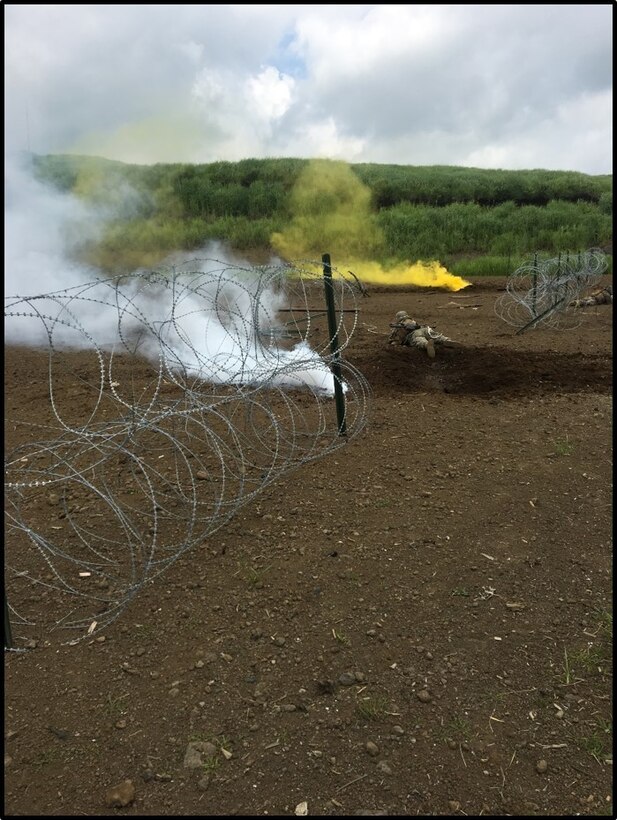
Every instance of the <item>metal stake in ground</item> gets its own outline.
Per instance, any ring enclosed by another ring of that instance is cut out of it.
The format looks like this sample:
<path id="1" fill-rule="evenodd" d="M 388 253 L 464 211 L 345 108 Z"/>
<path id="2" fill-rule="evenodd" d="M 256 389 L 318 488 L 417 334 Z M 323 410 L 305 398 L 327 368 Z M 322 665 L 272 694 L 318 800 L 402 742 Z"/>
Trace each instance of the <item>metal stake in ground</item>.
<path id="1" fill-rule="evenodd" d="M 345 403 L 342 381 L 342 375 L 339 360 L 340 355 L 339 351 L 338 334 L 335 310 L 334 293 L 332 273 L 330 255 L 326 253 L 322 255 L 325 294 L 330 340 L 330 346 L 333 358 L 331 368 L 334 378 L 334 389 L 339 435 L 346 436 Z"/>

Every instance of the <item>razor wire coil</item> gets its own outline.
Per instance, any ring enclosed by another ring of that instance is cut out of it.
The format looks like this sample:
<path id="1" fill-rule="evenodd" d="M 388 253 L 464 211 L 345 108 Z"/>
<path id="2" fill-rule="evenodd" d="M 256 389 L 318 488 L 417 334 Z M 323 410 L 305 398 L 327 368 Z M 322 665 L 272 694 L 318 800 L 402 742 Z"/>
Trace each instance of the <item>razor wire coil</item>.
<path id="1" fill-rule="evenodd" d="M 145 583 L 157 577 L 184 553 L 209 538 L 270 484 L 291 470 L 332 453 L 363 430 L 368 419 L 369 387 L 361 373 L 341 357 L 357 324 L 356 285 L 334 269 L 338 343 L 335 348 L 324 321 L 314 318 L 324 313 L 320 263 L 308 261 L 294 264 L 243 267 L 209 259 L 192 259 L 179 266 L 89 282 L 43 295 L 5 297 L 5 343 L 23 352 L 23 337 L 38 349 L 36 383 L 45 387 L 37 422 L 21 419 L 18 400 L 6 403 L 7 450 L 5 456 L 5 561 L 8 599 L 14 624 L 81 639 L 102 629 L 119 616 Z M 341 438 L 334 415 L 332 362 L 336 359 L 342 375 L 347 436 Z M 11 377 L 18 389 L 25 354 L 16 357 Z"/>
<path id="2" fill-rule="evenodd" d="M 563 329 L 573 329 L 581 323 L 582 317 L 575 304 L 584 292 L 593 287 L 599 282 L 608 265 L 605 254 L 599 250 L 593 249 L 579 254 L 560 254 L 556 257 L 540 260 L 536 257 L 520 266 L 509 278 L 505 290 L 495 302 L 495 313 L 503 321 L 518 328 L 518 334 L 532 328 L 542 326 Z"/>

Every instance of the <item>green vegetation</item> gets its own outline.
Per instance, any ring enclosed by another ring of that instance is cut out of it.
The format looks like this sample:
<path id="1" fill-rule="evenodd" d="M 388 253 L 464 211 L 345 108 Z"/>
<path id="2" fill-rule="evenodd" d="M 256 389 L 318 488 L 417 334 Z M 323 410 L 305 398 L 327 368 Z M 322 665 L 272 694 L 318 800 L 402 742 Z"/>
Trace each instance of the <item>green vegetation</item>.
<path id="1" fill-rule="evenodd" d="M 601 764 L 610 753 L 612 748 L 612 722 L 604 719 L 598 719 L 592 727 L 593 731 L 589 731 L 589 733 L 582 733 L 578 738 L 574 738 L 575 743 L 583 750 L 595 758 L 597 762 Z"/>
<path id="2" fill-rule="evenodd" d="M 371 224 L 382 235 L 377 262 L 392 264 L 437 259 L 457 276 L 508 275 L 534 252 L 550 255 L 612 245 L 612 175 L 592 176 L 574 172 L 536 170 L 514 171 L 438 166 L 414 166 L 359 164 L 349 166 L 367 195 Z M 113 273 L 159 264 L 170 251 L 188 251 L 203 246 L 208 240 L 219 240 L 238 251 L 270 252 L 273 235 L 283 233 L 297 216 L 298 197 L 293 188 L 310 161 L 290 158 L 256 159 L 195 165 L 179 164 L 131 165 L 99 158 L 68 155 L 32 156 L 33 167 L 38 178 L 63 192 L 71 192 L 95 208 L 102 217 L 106 228 L 97 241 L 83 242 L 78 250 L 81 260 Z M 318 198 L 324 194 L 318 191 L 307 206 L 328 214 L 329 203 Z"/>
<path id="3" fill-rule="evenodd" d="M 258 586 L 263 586 L 265 575 L 270 570 L 270 565 L 263 567 L 256 567 L 245 565 L 239 569 L 237 574 L 241 571 L 248 585 L 255 587 Z"/>
<path id="4" fill-rule="evenodd" d="M 127 698 L 129 693 L 124 693 L 126 694 L 114 698 L 111 694 L 108 694 L 104 707 L 110 718 L 117 717 L 125 713 L 127 707 L 122 701 Z"/>
<path id="5" fill-rule="evenodd" d="M 220 764 L 220 760 L 217 756 L 213 755 L 205 759 L 203 763 L 203 769 L 205 773 L 212 774 L 218 769 Z"/>
<path id="6" fill-rule="evenodd" d="M 403 204 L 379 212 L 379 221 L 384 232 L 388 248 L 398 256 L 425 258 L 432 255 L 442 258 L 455 254 L 479 253 L 507 257 L 518 256 L 540 250 L 556 253 L 562 251 L 595 247 L 607 243 L 611 235 L 611 217 L 601 212 L 597 204 L 553 200 L 545 206 L 528 205 L 518 206 L 512 201 L 490 207 L 472 203 L 452 203 L 440 207 Z"/>
<path id="7" fill-rule="evenodd" d="M 559 439 L 554 441 L 554 453 L 559 456 L 568 456 L 572 454 L 574 450 L 574 445 L 570 441 L 568 436 L 566 435 L 564 439 Z"/>
<path id="8" fill-rule="evenodd" d="M 613 634 L 613 615 L 612 611 L 602 608 L 600 609 L 596 609 L 593 614 L 593 620 L 595 621 L 596 629 L 596 635 L 600 636 L 601 639 L 605 639 L 612 644 Z"/>
<path id="9" fill-rule="evenodd" d="M 31 761 L 32 765 L 41 767 L 56 763 L 60 761 L 62 757 L 62 750 L 58 747 L 49 747 L 38 752 Z"/>
<path id="10" fill-rule="evenodd" d="M 470 721 L 459 715 L 455 715 L 449 723 L 445 725 L 444 729 L 448 736 L 450 738 L 458 742 L 468 741 L 471 740 L 472 734 L 472 729 Z"/>
<path id="11" fill-rule="evenodd" d="M 470 721 L 461 715 L 455 715 L 447 724 L 442 717 L 440 723 L 435 729 L 435 733 L 440 742 L 450 745 L 454 748 L 464 743 L 470 742 L 473 738 L 472 725 Z M 495 698 L 489 697 L 488 700 L 491 701 Z"/>
<path id="12" fill-rule="evenodd" d="M 357 705 L 357 710 L 360 716 L 365 720 L 379 720 L 387 713 L 390 707 L 390 703 L 388 699 L 377 694 L 376 696 L 363 698 Z"/>
<path id="13" fill-rule="evenodd" d="M 387 499 L 376 499 L 373 505 L 377 508 L 388 508 L 393 506 L 393 502 Z"/>
<path id="14" fill-rule="evenodd" d="M 561 675 L 562 685 L 570 685 L 576 680 L 580 681 L 595 675 L 608 676 L 612 675 L 613 653 L 613 636 L 612 611 L 604 609 L 597 609 L 592 613 L 593 627 L 585 631 L 585 635 L 593 640 L 587 641 L 586 646 L 569 650 L 564 646 L 563 674 Z"/>

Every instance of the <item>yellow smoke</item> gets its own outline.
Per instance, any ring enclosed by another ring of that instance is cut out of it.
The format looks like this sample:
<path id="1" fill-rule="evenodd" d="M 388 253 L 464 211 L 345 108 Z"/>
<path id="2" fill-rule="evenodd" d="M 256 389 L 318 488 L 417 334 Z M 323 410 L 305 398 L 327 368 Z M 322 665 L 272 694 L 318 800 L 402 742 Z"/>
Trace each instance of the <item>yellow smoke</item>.
<path id="1" fill-rule="evenodd" d="M 418 261 L 413 264 L 400 263 L 386 268 L 372 260 L 381 255 L 384 247 L 383 234 L 370 207 L 370 190 L 360 182 L 347 164 L 341 161 L 313 160 L 306 167 L 299 177 L 291 196 L 292 220 L 284 232 L 272 234 L 271 241 L 273 247 L 285 260 L 320 259 L 323 252 L 330 253 L 335 270 L 338 264 L 347 266 L 339 275 L 346 276 L 346 270 L 351 269 L 360 280 L 368 284 L 433 287 L 457 291 L 471 283 L 450 273 L 437 261 Z"/>
<path id="2" fill-rule="evenodd" d="M 144 164 L 190 162 L 192 157 L 198 154 L 204 143 L 203 128 L 194 116 L 168 110 L 163 114 L 136 121 L 127 122 L 110 132 L 91 132 L 82 134 L 79 139 L 65 149 L 67 153 L 91 155 L 114 159 L 125 163 Z"/>
<path id="3" fill-rule="evenodd" d="M 401 264 L 385 269 L 377 262 L 355 262 L 350 266 L 354 273 L 362 282 L 369 284 L 402 286 L 407 285 L 442 288 L 452 291 L 457 291 L 469 285 L 469 282 L 458 276 L 449 273 L 447 269 L 437 261 L 423 262 L 419 261 L 411 265 Z"/>

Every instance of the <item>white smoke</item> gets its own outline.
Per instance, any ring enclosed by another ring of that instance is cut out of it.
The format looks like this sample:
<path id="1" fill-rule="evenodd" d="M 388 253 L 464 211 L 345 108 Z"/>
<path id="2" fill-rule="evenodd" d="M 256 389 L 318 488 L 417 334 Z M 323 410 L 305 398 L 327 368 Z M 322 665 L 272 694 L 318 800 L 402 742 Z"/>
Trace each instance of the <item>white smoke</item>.
<path id="1" fill-rule="evenodd" d="M 95 271 L 71 261 L 70 254 L 77 237 L 84 241 L 95 238 L 99 234 L 101 226 L 93 211 L 74 196 L 57 191 L 35 179 L 26 156 L 9 157 L 5 164 L 5 293 L 11 295 L 31 295 L 50 292 L 82 283 L 95 275 Z"/>
<path id="2" fill-rule="evenodd" d="M 41 347 L 51 345 L 56 349 L 97 347 L 108 350 L 129 349 L 157 363 L 163 357 L 169 369 L 213 383 L 309 388 L 318 393 L 334 394 L 333 376 L 324 360 L 303 340 L 291 349 L 279 347 L 276 336 L 279 310 L 285 306 L 282 294 L 260 282 L 259 272 L 230 259 L 220 244 L 207 249 L 217 260 L 202 261 L 176 281 L 162 276 L 149 277 L 142 271 L 123 279 L 120 284 L 108 282 L 103 272 L 76 262 L 71 254 L 78 243 L 97 238 L 107 216 L 71 195 L 59 192 L 36 180 L 25 165 L 9 162 L 6 169 L 5 254 L 5 343 Z"/>

